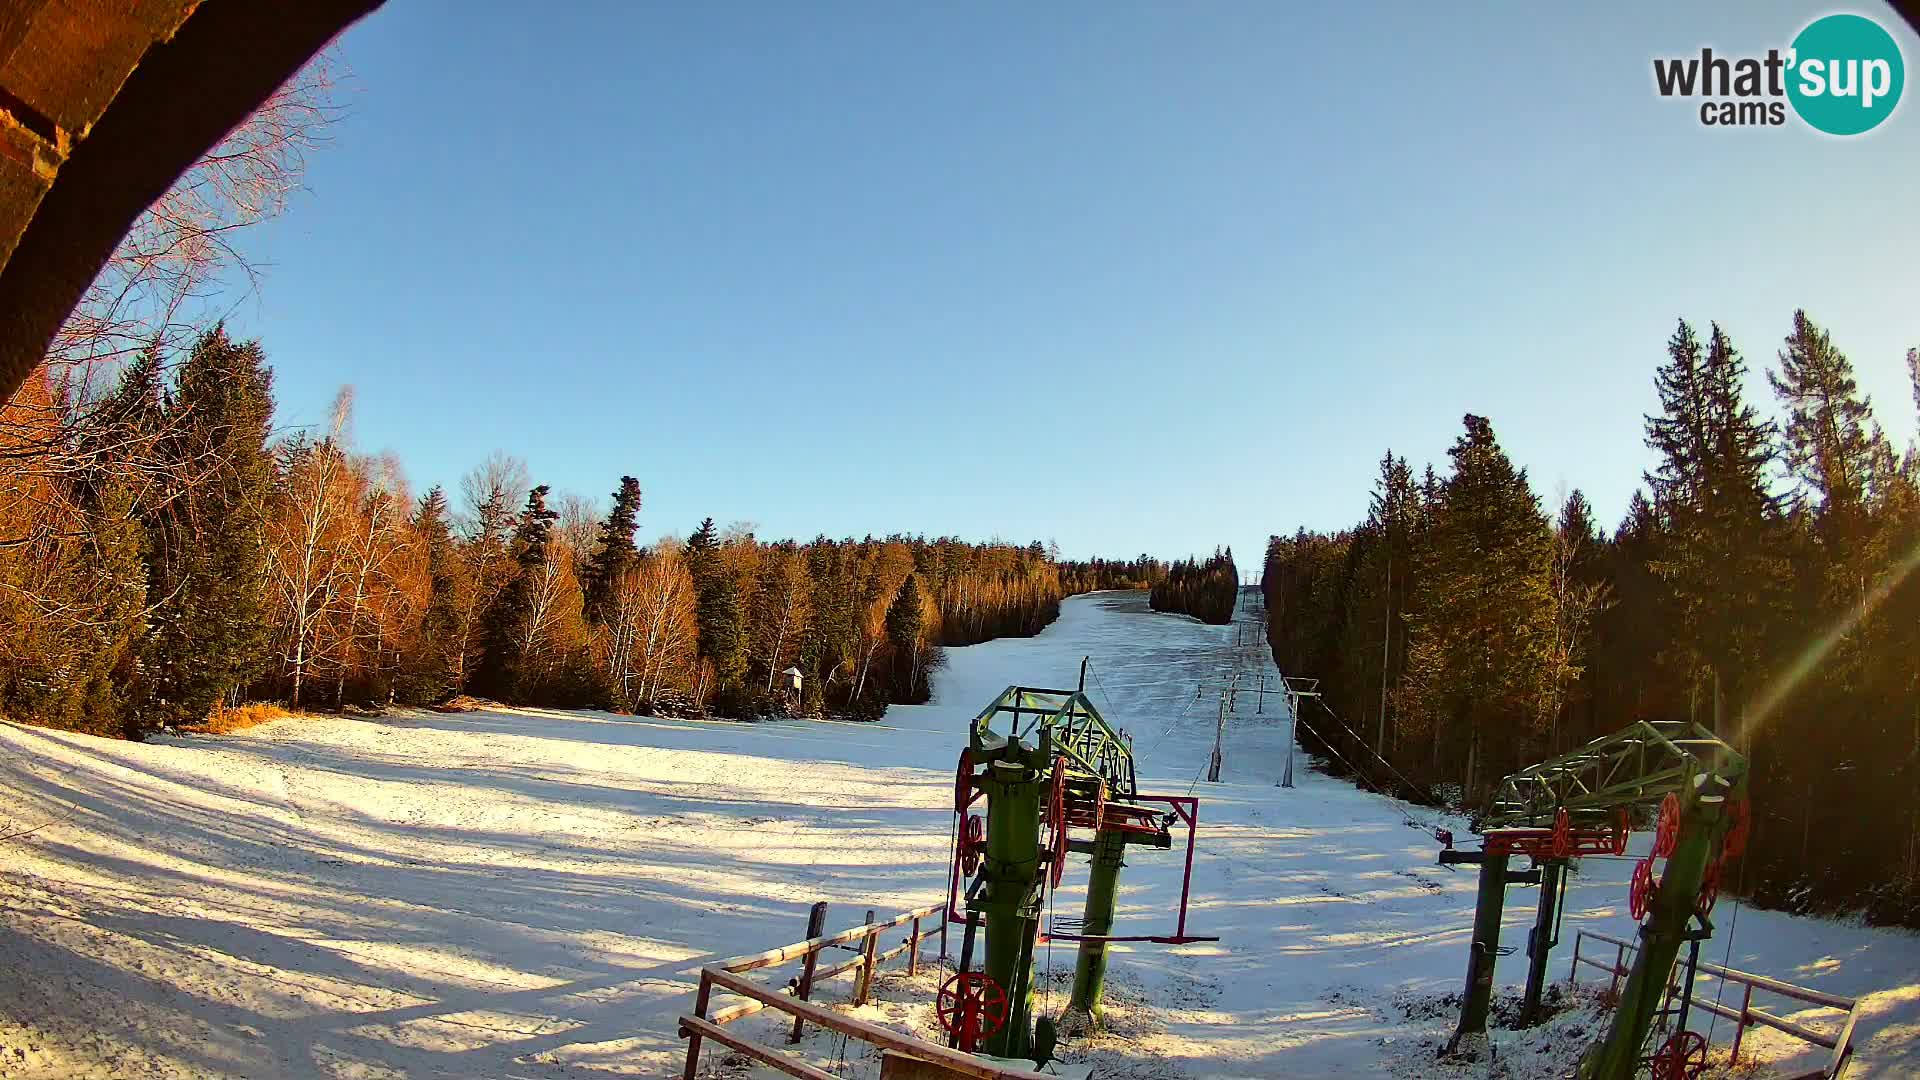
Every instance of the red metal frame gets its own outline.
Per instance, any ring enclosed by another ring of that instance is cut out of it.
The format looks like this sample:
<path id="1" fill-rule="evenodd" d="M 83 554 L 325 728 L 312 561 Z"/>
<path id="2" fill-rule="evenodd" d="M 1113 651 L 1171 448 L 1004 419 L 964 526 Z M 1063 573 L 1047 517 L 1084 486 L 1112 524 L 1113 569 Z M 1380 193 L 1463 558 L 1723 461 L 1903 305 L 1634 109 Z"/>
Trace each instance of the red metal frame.
<path id="1" fill-rule="evenodd" d="M 1187 829 L 1188 834 L 1183 872 L 1182 889 L 1175 935 L 1089 935 L 1042 932 L 1037 939 L 1042 944 L 1052 940 L 1068 941 L 1147 942 L 1162 944 L 1178 944 L 1219 941 L 1218 935 L 1190 935 L 1185 932 L 1197 826 L 1199 798 L 1192 796 L 1181 796 L 1136 794 L 1132 800 L 1167 803 Z M 1129 822 L 1110 824 L 1106 827 L 1134 832 L 1158 832 L 1158 830 Z M 1108 810 L 1118 810 L 1118 806 L 1109 803 Z"/>
<path id="2" fill-rule="evenodd" d="M 1561 858 L 1589 855 L 1610 855 L 1616 853 L 1618 832 L 1613 828 L 1514 828 L 1489 830 L 1484 835 L 1485 850 L 1490 854 L 1523 855 L 1538 859 Z M 1556 831 L 1560 833 L 1556 844 Z"/>
<path id="3" fill-rule="evenodd" d="M 969 788 L 964 805 L 959 806 L 953 855 L 950 867 L 950 884 L 946 913 L 949 921 L 965 924 L 969 921 L 969 916 L 958 909 L 957 904 L 961 871 L 961 847 L 965 842 L 965 832 L 968 809 L 986 795 L 980 788 Z M 963 754 L 970 755 L 968 751 L 963 750 Z"/>

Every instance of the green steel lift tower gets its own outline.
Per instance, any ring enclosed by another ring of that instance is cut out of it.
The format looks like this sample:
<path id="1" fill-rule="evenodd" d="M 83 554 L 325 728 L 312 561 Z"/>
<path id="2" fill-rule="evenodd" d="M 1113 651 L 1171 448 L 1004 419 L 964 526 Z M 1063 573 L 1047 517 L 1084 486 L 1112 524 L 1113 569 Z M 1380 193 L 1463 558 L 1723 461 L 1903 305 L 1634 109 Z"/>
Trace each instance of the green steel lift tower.
<path id="1" fill-rule="evenodd" d="M 1051 1021 L 1033 1019 L 1035 946 L 1048 940 L 1074 940 L 1081 943 L 1070 1009 L 1098 1022 L 1109 941 L 1178 943 L 1218 939 L 1185 934 L 1187 887 L 1190 881 L 1198 800 L 1188 797 L 1143 795 L 1137 791 L 1131 740 L 1108 724 L 1083 691 L 1009 686 L 971 721 L 956 775 L 957 836 L 951 878 L 948 918 L 965 924 L 959 971 L 941 991 L 939 1013 L 956 1046 L 1005 1058 L 1045 1058 L 1055 1036 Z M 1128 845 L 1171 848 L 1174 822 L 1187 825 L 1187 857 L 1177 929 L 1173 934 L 1124 936 L 1111 934 L 1119 873 Z M 1041 925 L 1047 897 L 1060 883 L 1069 852 L 1092 855 L 1085 914 L 1073 934 Z M 985 932 L 981 969 L 971 970 L 977 929 Z M 1073 839 L 1074 829 L 1092 837 Z"/>
<path id="2" fill-rule="evenodd" d="M 1635 866 L 1628 908 L 1641 925 L 1634 963 L 1605 1038 L 1586 1055 L 1579 1068 L 1581 1080 L 1629 1080 L 1644 1063 L 1658 1080 L 1688 1076 L 1689 1041 L 1680 1031 L 1649 1055 L 1643 1050 L 1682 945 L 1712 936 L 1711 912 L 1725 863 L 1743 851 L 1748 829 L 1745 757 L 1698 724 L 1642 721 L 1581 748 L 1505 777 L 1477 824 L 1484 841 L 1479 851 L 1447 849 L 1440 855 L 1442 864 L 1479 864 L 1481 877 L 1461 1020 L 1449 1048 L 1486 1029 L 1506 886 L 1515 882 L 1538 883 L 1542 891 L 1528 945 L 1529 966 L 1522 1022 L 1537 1022 L 1548 955 L 1556 941 L 1568 862 L 1584 854 L 1623 854 L 1636 812 L 1658 807 L 1653 851 Z M 1534 868 L 1520 873 L 1508 869 L 1513 855 L 1530 857 Z M 1655 859 L 1664 859 L 1664 873 L 1655 877 Z"/>

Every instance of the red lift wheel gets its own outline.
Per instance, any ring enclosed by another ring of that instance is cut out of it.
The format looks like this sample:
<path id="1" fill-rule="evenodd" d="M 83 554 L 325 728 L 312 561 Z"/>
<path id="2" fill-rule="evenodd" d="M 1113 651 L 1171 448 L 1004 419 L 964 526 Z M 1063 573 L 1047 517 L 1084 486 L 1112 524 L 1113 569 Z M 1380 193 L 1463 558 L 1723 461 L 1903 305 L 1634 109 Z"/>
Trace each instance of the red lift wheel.
<path id="1" fill-rule="evenodd" d="M 1708 1048 L 1706 1040 L 1700 1033 L 1690 1030 L 1683 1030 L 1674 1034 L 1648 1060 L 1652 1080 L 1692 1080 L 1705 1070 Z"/>
<path id="2" fill-rule="evenodd" d="M 1629 909 L 1632 917 L 1636 922 L 1644 920 L 1658 886 L 1653 876 L 1652 855 L 1636 862 L 1630 883 L 1629 896 Z"/>
<path id="3" fill-rule="evenodd" d="M 1655 857 L 1664 858 L 1670 857 L 1677 845 L 1680 826 L 1681 807 L 1678 797 L 1670 792 L 1662 799 L 1652 853 Z"/>
<path id="4" fill-rule="evenodd" d="M 956 1039 L 959 1049 L 970 1054 L 984 1037 L 992 1035 L 1004 1025 L 1008 1010 L 1008 1000 L 1003 988 L 983 971 L 958 972 L 948 979 L 939 990 L 936 1005 L 936 1016 L 941 1027 Z"/>
<path id="5" fill-rule="evenodd" d="M 1104 815 L 1107 799 L 1107 784 L 1104 778 L 1097 779 L 1096 795 L 1092 823 L 1092 827 L 1096 832 L 1103 827 Z"/>
<path id="6" fill-rule="evenodd" d="M 970 878 L 978 867 L 981 856 L 985 849 L 984 830 L 984 821 L 978 814 L 967 816 L 965 830 L 960 842 L 960 862 L 963 875 Z"/>
<path id="7" fill-rule="evenodd" d="M 956 776 L 954 800 L 955 813 L 964 815 L 974 798 L 974 762 L 971 748 L 963 748 L 960 753 Z"/>
<path id="8" fill-rule="evenodd" d="M 1573 845 L 1569 811 L 1563 806 L 1557 810 L 1552 830 L 1551 847 L 1553 857 L 1563 859 L 1572 855 Z"/>
<path id="9" fill-rule="evenodd" d="M 1627 809 L 1622 807 L 1617 810 L 1615 830 L 1612 839 L 1612 854 L 1616 856 L 1625 855 L 1631 831 L 1631 818 Z"/>
<path id="10" fill-rule="evenodd" d="M 1751 810 L 1749 800 L 1744 798 L 1731 804 L 1728 811 L 1730 822 L 1723 840 L 1722 850 L 1724 859 L 1737 859 L 1743 854 L 1750 836 L 1751 824 Z"/>
<path id="11" fill-rule="evenodd" d="M 1056 757 L 1054 767 L 1047 811 L 1047 820 L 1051 826 L 1050 844 L 1051 850 L 1050 887 L 1057 888 L 1062 881 L 1067 851 L 1068 834 L 1065 807 L 1066 775 L 1064 757 Z"/>
<path id="12" fill-rule="evenodd" d="M 1696 899 L 1695 911 L 1704 921 L 1715 905 L 1721 878 L 1721 861 L 1716 861 L 1708 864 L 1703 875 L 1699 892 Z"/>

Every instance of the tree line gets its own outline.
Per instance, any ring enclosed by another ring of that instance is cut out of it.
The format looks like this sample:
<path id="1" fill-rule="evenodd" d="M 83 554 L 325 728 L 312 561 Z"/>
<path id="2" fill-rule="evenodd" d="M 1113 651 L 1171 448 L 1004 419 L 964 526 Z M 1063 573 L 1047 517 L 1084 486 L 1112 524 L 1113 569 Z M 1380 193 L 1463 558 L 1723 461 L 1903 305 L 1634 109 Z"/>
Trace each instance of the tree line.
<path id="1" fill-rule="evenodd" d="M 1231 622 L 1240 589 L 1239 576 L 1230 548 L 1218 549 L 1204 561 L 1191 558 L 1171 562 L 1162 578 L 1151 585 L 1150 606 L 1155 611 L 1190 615 L 1206 623 L 1223 625 Z"/>
<path id="2" fill-rule="evenodd" d="M 1063 590 L 1069 595 L 1094 591 L 1117 590 L 1149 590 L 1166 579 L 1169 565 L 1164 561 L 1142 553 L 1133 559 L 1115 560 L 1098 558 L 1060 563 Z"/>
<path id="3" fill-rule="evenodd" d="M 1364 768 L 1377 752 L 1409 779 L 1461 804 L 1478 805 L 1502 775 L 1644 719 L 1695 720 L 1749 756 L 1755 827 L 1736 884 L 1757 902 L 1799 910 L 1863 910 L 1876 921 L 1920 926 L 1920 540 L 1920 448 L 1897 453 L 1857 386 L 1849 359 L 1804 312 L 1797 312 L 1766 378 L 1779 418 L 1748 399 L 1747 363 L 1725 331 L 1679 322 L 1654 376 L 1661 411 L 1645 420 L 1645 441 L 1658 460 L 1615 529 L 1602 529 L 1581 491 L 1569 491 L 1550 515 L 1483 417 L 1468 415 L 1444 469 L 1413 472 L 1404 456 L 1384 455 L 1365 520 L 1333 534 L 1302 532 L 1270 540 L 1264 578 L 1274 656 L 1287 673 L 1320 677 L 1327 718 L 1301 734 Z M 1920 410 L 1920 350 L 1906 354 Z"/>
<path id="4" fill-rule="evenodd" d="M 254 699 L 307 708 L 440 703 L 466 693 L 512 703 L 759 715 L 771 712 L 878 716 L 889 703 L 925 701 L 944 647 L 1037 632 L 1055 618 L 1064 593 L 1059 566 L 1046 547 L 911 536 L 776 543 L 704 520 L 686 539 L 636 545 L 643 493 L 636 477 L 622 477 L 607 506 L 531 483 L 521 461 L 499 453 L 465 476 L 457 500 L 436 486 L 415 498 L 398 461 L 354 447 L 351 394 L 342 392 L 323 431 L 273 432 L 272 372 L 259 343 L 236 341 L 217 326 L 173 356 L 154 346 L 125 365 L 105 393 L 88 394 L 48 367 L 0 412 L 0 708 L 13 719 L 133 738 Z M 789 669 L 801 672 L 800 694 L 789 692 Z"/>

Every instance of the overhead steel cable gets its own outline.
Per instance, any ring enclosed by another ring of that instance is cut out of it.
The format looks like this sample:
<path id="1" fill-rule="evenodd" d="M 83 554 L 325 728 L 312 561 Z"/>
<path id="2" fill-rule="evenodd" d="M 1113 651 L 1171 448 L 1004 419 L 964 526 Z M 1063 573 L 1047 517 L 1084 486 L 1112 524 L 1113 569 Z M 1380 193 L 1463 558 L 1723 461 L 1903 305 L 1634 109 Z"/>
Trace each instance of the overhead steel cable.
<path id="1" fill-rule="evenodd" d="M 1365 749 L 1377 759 L 1410 790 L 1423 796 L 1430 803 L 1437 802 L 1430 791 L 1412 781 L 1391 764 L 1392 763 L 1371 746 L 1325 703 L 1324 698 L 1315 698 L 1321 706 L 1361 747 Z"/>

